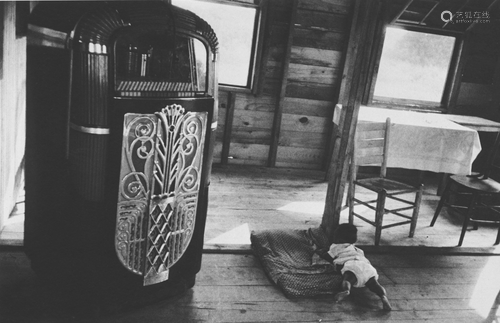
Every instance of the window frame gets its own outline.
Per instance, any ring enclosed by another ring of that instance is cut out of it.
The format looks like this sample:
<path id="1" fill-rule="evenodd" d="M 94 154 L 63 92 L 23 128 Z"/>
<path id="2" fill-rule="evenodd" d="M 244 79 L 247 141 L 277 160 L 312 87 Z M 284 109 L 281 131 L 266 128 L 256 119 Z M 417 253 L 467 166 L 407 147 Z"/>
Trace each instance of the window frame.
<path id="1" fill-rule="evenodd" d="M 252 8 L 256 9 L 252 39 L 252 43 L 247 82 L 245 86 L 234 85 L 221 83 L 219 79 L 218 89 L 224 91 L 247 93 L 252 93 L 257 94 L 260 90 L 260 85 L 263 81 L 261 76 L 265 73 L 262 62 L 263 58 L 264 44 L 264 32 L 266 23 L 267 0 L 196 0 L 199 1 L 208 2 L 235 6 Z M 217 60 L 220 69 L 220 58 L 218 56 Z"/>
<path id="2" fill-rule="evenodd" d="M 372 72 L 368 75 L 363 104 L 376 107 L 421 111 L 445 113 L 449 110 L 459 71 L 459 65 L 463 52 L 464 34 L 448 30 L 444 30 L 422 26 L 416 26 L 404 24 L 395 23 L 385 25 L 375 45 L 375 54 L 371 60 L 369 70 Z M 382 49 L 384 44 L 387 27 L 404 29 L 409 31 L 446 36 L 455 37 L 455 42 L 441 100 L 439 103 L 435 103 L 427 101 L 414 100 L 395 98 L 387 100 L 374 99 L 374 93 L 375 85 L 378 75 L 378 71 L 382 54 Z"/>

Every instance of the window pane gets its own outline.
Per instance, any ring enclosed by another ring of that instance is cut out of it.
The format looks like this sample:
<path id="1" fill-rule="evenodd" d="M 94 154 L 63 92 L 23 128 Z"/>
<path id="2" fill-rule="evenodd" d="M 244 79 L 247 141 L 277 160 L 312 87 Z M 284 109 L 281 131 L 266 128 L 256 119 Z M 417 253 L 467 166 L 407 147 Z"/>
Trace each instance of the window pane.
<path id="1" fill-rule="evenodd" d="M 250 72 L 252 55 L 252 49 L 255 19 L 257 10 L 255 8 L 192 0 L 173 0 L 173 4 L 193 12 L 209 23 L 215 32 L 219 41 L 219 56 L 218 75 L 219 83 L 244 87 L 248 86 L 248 77 Z"/>
<path id="2" fill-rule="evenodd" d="M 381 97 L 434 102 L 441 102 L 455 43 L 454 37 L 417 32 L 394 28 L 387 28 L 379 69 L 374 92 L 374 97 Z"/>

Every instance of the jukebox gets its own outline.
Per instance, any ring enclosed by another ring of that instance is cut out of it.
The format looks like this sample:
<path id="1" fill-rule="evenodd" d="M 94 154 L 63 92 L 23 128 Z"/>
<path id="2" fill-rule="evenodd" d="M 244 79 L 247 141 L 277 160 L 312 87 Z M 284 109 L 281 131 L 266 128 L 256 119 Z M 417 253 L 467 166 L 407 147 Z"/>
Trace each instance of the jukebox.
<path id="1" fill-rule="evenodd" d="M 193 286 L 200 267 L 208 199 L 208 190 L 217 113 L 217 83 L 215 65 L 217 53 L 217 39 L 209 24 L 194 14 L 161 1 L 125 2 L 40 2 L 30 15 L 27 55 L 27 129 L 25 249 L 37 274 L 50 283 L 58 286 L 80 305 L 104 311 L 125 304 L 143 303 L 175 295 Z"/>

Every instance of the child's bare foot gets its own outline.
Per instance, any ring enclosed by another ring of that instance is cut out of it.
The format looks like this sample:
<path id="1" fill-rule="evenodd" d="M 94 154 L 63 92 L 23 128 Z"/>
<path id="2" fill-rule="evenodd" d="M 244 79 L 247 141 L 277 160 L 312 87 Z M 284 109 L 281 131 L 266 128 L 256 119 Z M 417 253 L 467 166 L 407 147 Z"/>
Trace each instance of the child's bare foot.
<path id="1" fill-rule="evenodd" d="M 382 296 L 381 298 L 383 306 L 383 310 L 387 311 L 391 311 L 392 309 L 392 308 L 387 297 L 388 296 Z"/>
<path id="2" fill-rule="evenodd" d="M 338 293 L 334 296 L 334 301 L 338 303 L 345 299 L 350 293 L 350 291 L 349 290 L 345 290 Z"/>
<path id="3" fill-rule="evenodd" d="M 334 296 L 334 301 L 338 303 L 345 299 L 346 297 L 350 295 L 351 284 L 347 281 L 343 281 L 342 284 L 342 291 L 338 293 Z"/>

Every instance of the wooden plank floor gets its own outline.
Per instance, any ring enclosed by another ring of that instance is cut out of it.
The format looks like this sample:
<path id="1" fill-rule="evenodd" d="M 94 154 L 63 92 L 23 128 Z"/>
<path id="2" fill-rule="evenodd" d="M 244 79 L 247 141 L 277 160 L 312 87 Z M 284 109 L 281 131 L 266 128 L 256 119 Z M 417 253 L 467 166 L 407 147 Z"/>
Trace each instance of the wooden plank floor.
<path id="1" fill-rule="evenodd" d="M 306 229 L 320 225 L 324 207 L 327 185 L 324 179 L 324 172 L 303 170 L 232 165 L 228 166 L 214 165 L 211 180 L 210 195 L 205 238 L 205 249 L 210 250 L 239 250 L 248 251 L 250 247 L 250 231 L 269 229 Z M 455 248 L 457 244 L 462 222 L 461 218 L 447 213 L 445 208 L 434 227 L 429 226 L 433 214 L 438 201 L 436 194 L 438 177 L 432 173 L 426 173 L 424 177 L 425 190 L 416 231 L 414 238 L 408 238 L 409 225 L 391 228 L 382 233 L 381 246 L 401 246 Z M 496 226 L 481 226 L 479 230 L 468 230 L 462 249 L 479 248 L 479 252 L 500 253 L 500 246 L 492 246 L 496 236 Z M 23 195 L 7 226 L 0 233 L 0 245 L 22 246 L 24 218 L 24 197 Z M 361 221 L 355 221 L 359 231 L 358 245 L 373 246 L 374 228 Z M 347 209 L 341 213 L 341 222 L 347 222 Z"/>
<path id="2" fill-rule="evenodd" d="M 497 247 L 492 246 L 497 228 L 485 227 L 467 233 L 463 248 L 455 248 L 460 230 L 460 220 L 445 213 L 433 228 L 428 226 L 438 199 L 435 194 L 435 179 L 426 177 L 426 192 L 415 237 L 409 239 L 405 228 L 394 228 L 384 232 L 381 249 L 372 247 L 374 229 L 359 222 L 360 243 L 379 272 L 381 283 L 386 287 L 394 309 L 391 313 L 380 311 L 380 301 L 365 289 L 355 290 L 351 296 L 340 304 L 335 304 L 331 297 L 308 299 L 288 299 L 266 277 L 259 263 L 249 251 L 248 239 L 250 230 L 276 229 L 306 229 L 320 225 L 326 191 L 323 172 L 234 166 L 215 166 L 213 172 L 206 235 L 206 251 L 196 285 L 189 291 L 172 299 L 113 315 L 89 320 L 74 318 L 66 309 L 62 300 L 45 290 L 29 267 L 29 261 L 20 248 L 4 247 L 0 251 L 0 322 L 16 323 L 25 322 L 57 323 L 61 322 L 152 322 L 400 322 L 499 322 L 500 284 L 500 254 Z M 427 249 L 427 247 L 450 247 L 455 253 L 446 248 Z M 237 250 L 240 254 L 230 254 L 227 250 Z"/>
<path id="3" fill-rule="evenodd" d="M 234 250 L 248 250 L 250 246 L 249 234 L 251 230 L 280 229 L 304 229 L 320 226 L 326 194 L 327 184 L 324 179 L 324 172 L 314 171 L 244 166 L 225 166 L 215 165 L 212 173 L 209 204 L 205 237 L 205 247 L 209 250 L 225 249 Z M 382 232 L 381 246 L 441 247 L 446 248 L 453 248 L 457 246 L 462 224 L 462 218 L 448 213 L 444 208 L 434 227 L 429 226 L 439 199 L 436 193 L 440 177 L 433 173 L 425 173 L 424 178 L 425 189 L 416 231 L 413 238 L 408 237 L 409 225 L 390 228 Z M 476 230 L 469 230 L 466 234 L 462 250 L 469 248 L 480 248 L 482 252 L 500 253 L 500 247 L 494 245 L 498 226 L 482 226 Z M 359 231 L 358 244 L 368 246 L 373 244 L 375 228 L 358 219 L 355 223 Z M 341 213 L 341 222 L 347 222 L 347 209 Z"/>
<path id="4" fill-rule="evenodd" d="M 204 254 L 201 272 L 197 276 L 197 282 L 193 288 L 179 296 L 137 309 L 131 309 L 120 313 L 92 319 L 79 319 L 68 314 L 61 301 L 43 289 L 30 269 L 28 260 L 21 250 L 2 250 L 0 254 L 0 322 L 7 323 L 35 322 L 40 323 L 93 322 L 111 323 L 164 322 L 319 322 L 468 322 L 498 322 L 500 318 L 500 279 L 498 273 L 500 266 L 500 256 L 464 256 L 436 254 L 432 255 L 403 253 L 395 254 L 366 254 L 379 271 L 380 281 L 386 288 L 393 307 L 393 312 L 384 312 L 378 299 L 364 288 L 354 290 L 351 296 L 341 303 L 334 303 L 331 297 L 303 299 L 288 299 L 267 279 L 254 255 L 232 254 Z"/>

